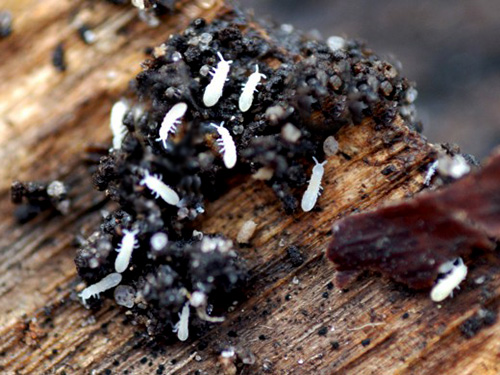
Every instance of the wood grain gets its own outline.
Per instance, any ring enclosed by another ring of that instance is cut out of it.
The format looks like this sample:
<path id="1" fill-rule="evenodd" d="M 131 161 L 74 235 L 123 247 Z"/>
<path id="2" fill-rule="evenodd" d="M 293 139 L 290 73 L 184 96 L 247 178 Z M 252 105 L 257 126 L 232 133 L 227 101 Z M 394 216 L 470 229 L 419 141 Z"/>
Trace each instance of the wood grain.
<path id="1" fill-rule="evenodd" d="M 85 310 L 76 300 L 74 290 L 78 283 L 73 262 L 75 234 L 89 234 L 100 222 L 99 210 L 107 206 L 101 194 L 92 190 L 89 173 L 81 158 L 87 144 L 109 142 L 108 117 L 111 103 L 125 91 L 129 80 L 140 70 L 144 47 L 159 45 L 170 33 L 181 30 L 191 19 L 202 15 L 209 19 L 224 7 L 219 0 L 210 8 L 201 6 L 204 2 L 181 2 L 175 14 L 167 17 L 159 28 L 152 29 L 137 20 L 135 9 L 113 6 L 104 2 L 8 0 L 5 6 L 14 12 L 14 34 L 0 42 L 0 172 L 0 336 L 0 372 L 7 374 L 102 374 L 107 368 L 114 374 L 153 374 L 161 364 L 165 366 L 164 374 L 266 374 L 500 374 L 500 322 L 485 327 L 469 340 L 461 333 L 460 325 L 484 307 L 495 312 L 500 302 L 500 258 L 495 254 L 471 268 L 468 280 L 457 296 L 439 306 L 431 302 L 426 293 L 415 293 L 374 275 L 365 275 L 347 291 L 329 290 L 326 285 L 332 280 L 333 266 L 323 257 L 333 220 L 357 210 L 363 210 L 419 192 L 432 149 L 420 136 L 409 131 L 399 118 L 392 127 L 377 131 L 371 122 L 344 128 L 338 136 L 341 153 L 329 159 L 326 170 L 323 194 L 319 200 L 320 210 L 288 216 L 283 213 L 270 188 L 250 179 L 237 182 L 223 198 L 210 204 L 201 228 L 207 232 L 220 232 L 234 239 L 245 220 L 252 219 L 259 225 L 251 245 L 240 250 L 252 271 L 252 286 L 222 325 L 215 326 L 200 338 L 167 346 L 155 344 L 143 334 L 143 327 L 131 325 L 124 311 L 107 301 L 99 311 Z M 67 217 L 44 213 L 23 227 L 15 223 L 7 191 L 13 178 L 24 180 L 64 179 L 70 185 L 73 208 Z M 232 346 L 250 351 L 255 357 L 254 365 L 222 366 L 216 351 Z M 83 19 L 95 26 L 100 39 L 94 46 L 84 45 L 75 31 L 76 19 Z M 68 71 L 59 74 L 50 63 L 52 49 L 61 41 L 66 44 Z M 286 254 L 289 245 L 298 245 L 306 257 L 303 265 L 294 268 Z M 397 171 L 387 176 L 380 172 L 391 164 Z M 487 274 L 486 283 L 478 286 L 473 280 Z M 326 326 L 326 336 L 317 332 Z M 339 349 L 332 348 L 332 342 L 338 342 Z"/>

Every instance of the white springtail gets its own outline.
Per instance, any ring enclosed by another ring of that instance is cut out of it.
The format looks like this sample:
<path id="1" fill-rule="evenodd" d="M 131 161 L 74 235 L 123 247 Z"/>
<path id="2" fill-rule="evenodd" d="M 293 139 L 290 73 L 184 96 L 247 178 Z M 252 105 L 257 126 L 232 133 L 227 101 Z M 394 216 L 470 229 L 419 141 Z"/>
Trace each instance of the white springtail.
<path id="1" fill-rule="evenodd" d="M 178 340 L 182 341 L 186 341 L 188 337 L 189 333 L 189 328 L 190 306 L 189 302 L 186 302 L 183 307 L 181 312 L 179 315 L 179 320 L 175 325 L 172 332 L 177 333 Z"/>
<path id="2" fill-rule="evenodd" d="M 119 246 L 116 250 L 119 252 L 115 260 L 115 272 L 121 273 L 125 271 L 128 267 L 131 257 L 133 250 L 138 247 L 138 242 L 136 236 L 139 232 L 137 229 L 132 231 L 127 230 L 123 230 L 124 235 Z"/>
<path id="3" fill-rule="evenodd" d="M 160 197 L 167 203 L 171 205 L 177 206 L 180 201 L 178 194 L 170 187 L 163 182 L 161 176 L 157 174 L 152 175 L 146 170 L 144 178 L 140 181 L 140 185 L 146 185 L 151 191 L 156 198 Z"/>
<path id="4" fill-rule="evenodd" d="M 84 304 L 90 297 L 99 297 L 99 294 L 120 284 L 123 276 L 119 273 L 111 273 L 98 282 L 89 286 L 82 291 L 78 296 L 83 299 Z"/>
<path id="5" fill-rule="evenodd" d="M 453 290 L 458 287 L 461 282 L 466 279 L 467 273 L 467 266 L 463 262 L 461 258 L 456 259 L 456 260 L 444 263 L 440 268 L 440 273 L 447 273 L 443 278 L 439 279 L 436 284 L 432 289 L 430 295 L 432 301 L 437 302 L 441 302 L 449 296 L 453 294 Z"/>
<path id="6" fill-rule="evenodd" d="M 126 100 L 122 99 L 114 104 L 111 110 L 110 119 L 110 126 L 113 136 L 113 149 L 117 150 L 121 148 L 123 140 L 127 132 L 127 127 L 123 124 L 123 120 L 126 114 L 129 109 L 129 106 Z"/>
<path id="7" fill-rule="evenodd" d="M 159 137 L 155 140 L 163 142 L 163 145 L 166 149 L 167 145 L 166 143 L 169 133 L 175 134 L 177 127 L 181 122 L 180 120 L 186 112 L 188 107 L 186 103 L 181 102 L 176 104 L 168 111 L 163 120 L 159 132 Z"/>
<path id="8" fill-rule="evenodd" d="M 326 159 L 323 163 L 319 163 L 317 159 L 314 156 L 313 159 L 316 163 L 312 171 L 312 175 L 307 188 L 303 195 L 301 203 L 301 207 L 303 211 L 307 212 L 313 209 L 322 190 L 321 183 L 322 178 L 324 173 L 324 165 L 327 163 Z"/>
<path id="9" fill-rule="evenodd" d="M 203 98 L 203 102 L 206 107 L 211 107 L 215 105 L 219 100 L 222 95 L 224 85 L 226 81 L 230 69 L 230 65 L 233 61 L 232 60 L 226 61 L 220 52 L 217 52 L 218 57 L 219 55 L 220 60 L 216 67 L 209 73 L 212 75 L 212 79 L 208 86 L 205 89 Z"/>
<path id="10" fill-rule="evenodd" d="M 221 152 L 223 155 L 223 160 L 225 165 L 229 170 L 235 166 L 237 160 L 237 156 L 236 147 L 233 139 L 227 128 L 223 128 L 224 122 L 220 122 L 222 124 L 218 125 L 211 123 L 211 126 L 215 127 L 220 136 L 221 137 L 217 140 L 217 144 L 221 147 Z"/>
<path id="11" fill-rule="evenodd" d="M 254 92 L 258 92 L 256 88 L 262 78 L 268 78 L 263 74 L 259 72 L 259 68 L 257 64 L 255 66 L 255 72 L 250 75 L 246 83 L 244 84 L 242 92 L 239 99 L 239 107 L 240 111 L 245 112 L 249 110 L 252 104 L 254 97 Z"/>
<path id="12" fill-rule="evenodd" d="M 424 180 L 424 185 L 428 187 L 432 179 L 436 172 L 436 170 L 438 166 L 438 160 L 435 160 L 435 161 L 431 163 L 428 169 Z"/>

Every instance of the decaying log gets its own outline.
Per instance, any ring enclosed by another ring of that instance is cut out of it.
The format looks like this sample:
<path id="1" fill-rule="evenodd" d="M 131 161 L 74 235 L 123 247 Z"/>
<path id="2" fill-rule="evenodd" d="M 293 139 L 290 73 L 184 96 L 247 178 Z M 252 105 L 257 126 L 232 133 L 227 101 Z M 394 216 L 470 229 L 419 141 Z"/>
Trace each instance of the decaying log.
<path id="1" fill-rule="evenodd" d="M 338 135 L 339 153 L 328 160 L 318 211 L 285 215 L 271 190 L 265 184 L 252 180 L 238 181 L 222 198 L 210 204 L 202 228 L 204 232 L 220 232 L 234 240 L 243 223 L 251 219 L 258 225 L 250 246 L 240 248 L 252 271 L 252 288 L 223 322 L 198 339 L 166 346 L 150 341 L 141 326 L 132 326 L 123 311 L 107 301 L 99 311 L 86 310 L 76 300 L 74 290 L 78 282 L 73 262 L 75 233 L 89 233 L 99 223 L 101 209 L 107 206 L 101 195 L 92 190 L 88 170 L 81 158 L 87 144 L 109 142 L 108 109 L 139 70 L 145 46 L 155 46 L 199 15 L 209 19 L 223 7 L 220 1 L 180 1 L 174 14 L 166 17 L 160 27 L 152 29 L 137 19 L 135 9 L 98 2 L 8 0 L 4 6 L 14 11 L 13 35 L 0 41 L 2 56 L 0 63 L 0 210 L 0 372 L 7 374 L 124 374 L 212 374 L 216 373 L 327 374 L 499 374 L 500 323 L 494 319 L 500 297 L 499 257 L 494 253 L 477 260 L 459 294 L 438 306 L 430 301 L 427 294 L 410 291 L 388 280 L 367 275 L 343 291 L 332 288 L 333 268 L 324 255 L 335 219 L 420 192 L 433 148 L 398 119 L 391 127 L 378 131 L 370 121 L 343 128 Z M 72 210 L 66 217 L 46 212 L 21 227 L 15 222 L 7 191 L 12 180 L 49 180 L 64 179 L 71 188 Z M 75 28 L 75 14 L 92 21 L 100 40 L 90 47 L 79 39 Z M 51 64 L 51 52 L 62 41 L 66 49 L 67 70 L 61 74 Z M 219 351 L 231 347 L 253 364 L 221 363 Z M 288 257 L 287 248 L 293 245 L 298 247 L 306 260 L 299 266 Z M 392 173 L 382 173 L 390 165 Z"/>

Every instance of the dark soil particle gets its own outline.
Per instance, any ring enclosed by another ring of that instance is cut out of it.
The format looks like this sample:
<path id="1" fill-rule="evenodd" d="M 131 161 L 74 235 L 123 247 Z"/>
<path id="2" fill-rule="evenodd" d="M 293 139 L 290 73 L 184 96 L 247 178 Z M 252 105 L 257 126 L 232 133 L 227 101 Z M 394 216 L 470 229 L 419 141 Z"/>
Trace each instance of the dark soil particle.
<path id="1" fill-rule="evenodd" d="M 12 203 L 20 205 L 15 212 L 15 216 L 19 223 L 25 223 L 32 219 L 41 212 L 48 209 L 53 209 L 63 214 L 67 214 L 70 207 L 70 202 L 67 197 L 68 187 L 60 181 L 55 180 L 49 183 L 37 182 L 26 182 L 14 181 L 11 185 L 11 199 Z"/>
<path id="2" fill-rule="evenodd" d="M 337 341 L 332 341 L 330 344 L 332 349 L 334 350 L 338 350 L 340 346 L 339 342 Z"/>
<path id="3" fill-rule="evenodd" d="M 370 345 L 371 341 L 371 339 L 367 338 L 369 339 L 365 339 L 361 341 L 362 346 L 365 347 L 369 345 Z"/>
<path id="4" fill-rule="evenodd" d="M 55 48 L 53 51 L 52 56 L 52 63 L 53 65 L 58 71 L 63 72 L 67 69 L 65 58 L 64 44 L 63 43 L 59 43 Z"/>
<path id="5" fill-rule="evenodd" d="M 148 335 L 172 337 L 184 306 L 190 310 L 189 325 L 197 334 L 208 327 L 211 317 L 224 315 L 233 302 L 240 299 L 248 278 L 248 272 L 231 241 L 220 235 L 201 233 L 196 230 L 208 202 L 218 198 L 226 192 L 235 176 L 253 174 L 264 168 L 272 173 L 267 183 L 281 203 L 284 211 L 291 214 L 297 210 L 300 197 L 309 179 L 314 157 L 324 160 L 323 141 L 345 125 L 358 123 L 368 117 L 375 119 L 378 127 L 388 126 L 397 114 L 412 122 L 404 99 L 412 84 L 398 74 L 393 66 L 382 60 L 358 41 L 347 39 L 343 50 L 332 51 L 325 41 L 313 40 L 298 31 L 288 32 L 267 23 L 249 22 L 243 12 L 235 10 L 208 24 L 204 19 L 196 19 L 181 34 L 170 36 L 161 47 L 153 50 L 153 56 L 142 64 L 143 70 L 132 84 L 136 97 L 129 100 L 130 109 L 122 121 L 126 131 L 121 145 L 102 157 L 92 180 L 95 186 L 120 207 L 104 217 L 101 226 L 82 243 L 75 260 L 79 275 L 89 284 L 95 283 L 113 271 L 118 248 L 126 231 L 134 231 L 138 247 L 133 251 L 128 268 L 122 273 L 121 296 L 116 288 L 115 298 L 123 306 L 127 305 L 133 317 L 146 324 Z M 211 79 L 210 70 L 219 64 L 218 52 L 232 64 L 220 100 L 213 107 L 206 107 L 201 99 Z M 211 124 L 223 123 L 236 145 L 237 163 L 233 169 L 226 168 L 216 141 L 220 136 Z M 159 130 L 166 113 L 181 101 L 188 107 L 175 133 L 171 133 L 165 143 L 158 141 Z M 180 201 L 175 207 L 158 198 L 141 182 L 148 174 L 157 176 L 180 196 Z M 266 77 L 257 88 L 251 108 L 243 114 L 238 104 L 242 86 L 257 67 Z M 287 254 L 294 268 L 304 263 L 304 256 L 296 246 L 289 246 Z M 171 10 L 175 1 L 148 1 L 144 4 L 159 13 Z M 300 139 L 291 141 L 281 129 L 291 123 L 300 133 Z M 91 297 L 86 303 L 97 307 L 99 300 Z M 166 233 L 169 241 L 156 241 Z M 200 299 L 193 302 L 194 291 Z"/>
<path id="6" fill-rule="evenodd" d="M 481 309 L 478 313 L 468 319 L 460 325 L 460 331 L 465 337 L 469 339 L 473 337 L 484 327 L 493 325 L 497 319 L 497 312 L 492 310 L 485 309 Z"/>
<path id="7" fill-rule="evenodd" d="M 318 335 L 321 336 L 326 336 L 328 332 L 328 328 L 327 327 L 323 327 L 318 330 Z"/>
<path id="8" fill-rule="evenodd" d="M 404 320 L 409 318 L 409 313 L 405 312 L 407 313 L 405 313 L 402 315 L 402 319 Z"/>
<path id="9" fill-rule="evenodd" d="M 287 254 L 291 262 L 293 267 L 297 267 L 303 264 L 304 262 L 304 258 L 300 250 L 297 246 L 291 245 L 293 246 L 288 247 L 287 250 Z"/>

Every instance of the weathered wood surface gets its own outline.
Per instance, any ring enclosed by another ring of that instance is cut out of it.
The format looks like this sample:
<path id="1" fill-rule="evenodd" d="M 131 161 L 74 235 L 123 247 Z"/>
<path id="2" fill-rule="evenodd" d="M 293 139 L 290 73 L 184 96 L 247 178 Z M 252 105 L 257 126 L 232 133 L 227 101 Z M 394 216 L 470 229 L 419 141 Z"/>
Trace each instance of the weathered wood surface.
<path id="1" fill-rule="evenodd" d="M 215 327 L 201 339 L 210 345 L 200 350 L 200 339 L 166 346 L 162 355 L 153 355 L 147 339 L 136 334 L 143 328 L 125 324 L 124 311 L 108 302 L 97 313 L 85 309 L 71 297 L 77 283 L 72 242 L 76 233 L 89 233 L 99 222 L 103 196 L 92 190 L 88 172 L 81 158 L 86 144 L 109 141 L 108 116 L 111 103 L 124 91 L 129 80 L 139 71 L 144 47 L 160 44 L 171 32 L 182 29 L 190 19 L 199 15 L 209 18 L 222 6 L 204 7 L 205 1 L 182 2 L 176 15 L 168 17 L 160 27 L 152 30 L 138 20 L 130 7 L 117 8 L 103 2 L 7 0 L 3 6 L 14 11 L 14 35 L 0 42 L 0 195 L 0 374 L 99 374 L 110 368 L 113 374 L 153 374 L 161 363 L 165 374 L 224 373 L 215 350 L 233 345 L 246 348 L 256 356 L 256 364 L 237 369 L 238 374 L 500 374 L 500 321 L 466 340 L 458 326 L 484 306 L 495 311 L 500 303 L 499 258 L 492 255 L 487 262 L 471 268 L 468 280 L 454 299 L 445 301 L 440 308 L 429 300 L 427 293 L 413 293 L 386 280 L 367 275 L 355 283 L 348 291 L 327 290 L 326 285 L 332 280 L 333 268 L 323 256 L 333 220 L 356 209 L 365 209 L 420 191 L 430 147 L 399 123 L 391 130 L 375 131 L 370 123 L 343 129 L 338 137 L 342 154 L 331 158 L 326 166 L 325 190 L 318 203 L 322 211 L 285 216 L 269 187 L 250 179 L 241 182 L 208 208 L 203 230 L 235 237 L 243 222 L 251 218 L 259 225 L 251 247 L 240 249 L 252 269 L 252 288 L 224 323 Z M 47 180 L 61 178 L 72 186 L 73 210 L 65 217 L 44 213 L 25 226 L 16 225 L 7 191 L 12 179 Z M 94 46 L 86 46 L 79 38 L 72 23 L 75 16 L 87 18 L 102 38 Z M 52 49 L 62 40 L 66 44 L 68 71 L 59 74 L 50 63 Z M 286 255 L 288 245 L 300 246 L 306 257 L 305 263 L 295 269 Z M 398 171 L 385 177 L 380 171 L 392 163 Z M 473 279 L 488 274 L 487 283 L 476 286 Z M 317 334 L 322 327 L 328 327 L 326 336 Z M 372 339 L 366 347 L 360 343 L 367 338 Z M 332 349 L 332 341 L 340 343 L 337 350 Z M 125 26 L 126 32 L 116 33 Z"/>

